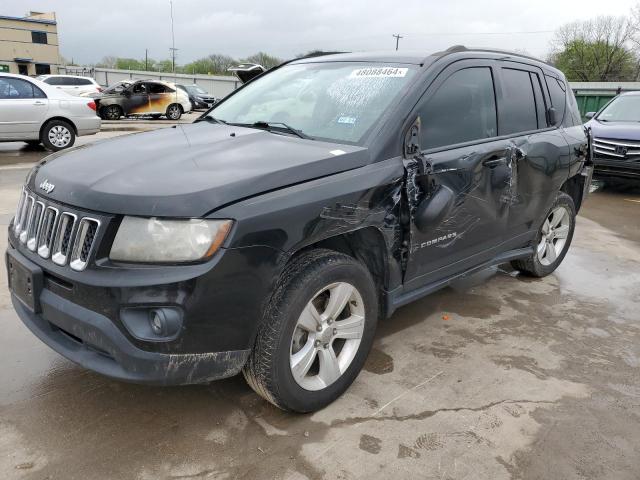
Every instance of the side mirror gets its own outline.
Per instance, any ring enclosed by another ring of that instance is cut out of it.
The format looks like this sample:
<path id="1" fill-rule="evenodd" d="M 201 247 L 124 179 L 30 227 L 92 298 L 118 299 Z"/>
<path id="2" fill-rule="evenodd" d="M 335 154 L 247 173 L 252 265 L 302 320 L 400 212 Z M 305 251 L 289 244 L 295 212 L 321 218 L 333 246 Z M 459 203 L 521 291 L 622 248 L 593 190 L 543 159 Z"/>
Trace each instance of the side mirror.
<path id="1" fill-rule="evenodd" d="M 557 122 L 556 109 L 552 107 L 551 107 L 547 110 L 548 124 L 554 126 L 555 126 Z"/>
<path id="2" fill-rule="evenodd" d="M 592 119 L 595 116 L 596 112 L 588 112 L 585 114 L 585 118 L 588 120 Z"/>

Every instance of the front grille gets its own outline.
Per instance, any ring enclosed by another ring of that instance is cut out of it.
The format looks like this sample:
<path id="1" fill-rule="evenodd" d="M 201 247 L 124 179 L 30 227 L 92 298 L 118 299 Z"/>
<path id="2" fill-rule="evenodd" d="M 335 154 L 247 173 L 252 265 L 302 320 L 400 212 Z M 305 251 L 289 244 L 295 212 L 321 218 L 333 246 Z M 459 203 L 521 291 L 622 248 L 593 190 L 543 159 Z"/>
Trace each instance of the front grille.
<path id="1" fill-rule="evenodd" d="M 597 157 L 610 160 L 623 161 L 627 161 L 636 163 L 640 163 L 640 141 L 599 138 L 593 138 L 594 151 Z"/>
<path id="2" fill-rule="evenodd" d="M 79 216 L 58 206 L 54 206 L 30 193 L 27 189 L 23 187 L 14 221 L 14 233 L 20 243 L 25 245 L 31 251 L 36 252 L 41 258 L 50 259 L 54 263 L 61 266 L 69 265 L 73 270 L 80 271 L 85 269 L 95 245 L 98 232 L 101 224 L 100 220 L 87 216 Z"/>

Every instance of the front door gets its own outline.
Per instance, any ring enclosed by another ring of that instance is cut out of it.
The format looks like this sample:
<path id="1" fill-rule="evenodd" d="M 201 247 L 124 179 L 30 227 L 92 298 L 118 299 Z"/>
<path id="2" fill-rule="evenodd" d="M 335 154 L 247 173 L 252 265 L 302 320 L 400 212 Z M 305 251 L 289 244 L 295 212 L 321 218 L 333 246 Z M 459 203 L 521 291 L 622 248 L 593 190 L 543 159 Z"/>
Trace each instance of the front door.
<path id="1" fill-rule="evenodd" d="M 37 139 L 39 135 L 39 130 L 48 110 L 48 100 L 43 91 L 29 81 L 17 78 L 4 77 L 0 79 L 0 139 Z"/>
<path id="2" fill-rule="evenodd" d="M 143 82 L 133 84 L 128 91 L 129 93 L 124 103 L 124 109 L 125 115 L 132 114 L 145 114 L 150 112 L 148 85 L 144 82 Z"/>
<path id="3" fill-rule="evenodd" d="M 425 93 L 414 114 L 418 120 L 422 155 L 404 160 L 407 173 L 407 197 L 411 214 L 409 257 L 405 274 L 405 288 L 409 290 L 443 279 L 493 258 L 505 238 L 513 187 L 512 174 L 515 153 L 509 140 L 498 138 L 496 98 L 494 81 L 496 65 L 493 61 L 460 61 L 443 70 Z"/>

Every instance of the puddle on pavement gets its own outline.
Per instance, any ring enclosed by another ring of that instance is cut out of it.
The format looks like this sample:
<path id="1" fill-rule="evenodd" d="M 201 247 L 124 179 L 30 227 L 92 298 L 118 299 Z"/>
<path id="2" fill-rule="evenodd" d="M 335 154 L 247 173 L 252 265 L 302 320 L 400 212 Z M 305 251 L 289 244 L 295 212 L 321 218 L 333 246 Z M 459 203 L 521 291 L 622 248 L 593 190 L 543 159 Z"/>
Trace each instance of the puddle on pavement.
<path id="1" fill-rule="evenodd" d="M 363 369 L 371 373 L 381 375 L 393 372 L 394 366 L 393 358 L 383 351 L 378 348 L 374 347 L 369 354 Z"/>

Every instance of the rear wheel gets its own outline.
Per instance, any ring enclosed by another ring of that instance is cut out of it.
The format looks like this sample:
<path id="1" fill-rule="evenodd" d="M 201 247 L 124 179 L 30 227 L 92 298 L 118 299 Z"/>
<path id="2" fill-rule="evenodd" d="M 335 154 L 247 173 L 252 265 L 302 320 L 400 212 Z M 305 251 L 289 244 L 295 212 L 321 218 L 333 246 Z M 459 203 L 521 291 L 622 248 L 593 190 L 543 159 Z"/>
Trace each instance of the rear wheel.
<path id="1" fill-rule="evenodd" d="M 42 130 L 40 141 L 48 150 L 57 151 L 71 147 L 75 142 L 75 133 L 73 128 L 69 123 L 62 120 L 53 120 L 46 123 Z"/>
<path id="2" fill-rule="evenodd" d="M 337 399 L 357 377 L 372 345 L 379 311 L 375 285 L 368 270 L 358 261 L 346 255 L 328 250 L 315 250 L 302 255 L 286 268 L 269 303 L 253 350 L 243 372 L 250 386 L 265 399 L 283 409 L 299 412 L 308 412 L 320 409 Z"/>
<path id="3" fill-rule="evenodd" d="M 102 117 L 105 120 L 118 120 L 123 114 L 122 108 L 117 105 L 109 105 L 101 109 Z"/>
<path id="4" fill-rule="evenodd" d="M 534 252 L 530 257 L 512 262 L 513 267 L 527 274 L 537 277 L 543 277 L 553 272 L 560 264 L 564 258 L 571 243 L 575 227 L 575 206 L 572 198 L 564 192 L 559 192 L 542 225 L 536 238 L 536 247 Z"/>
<path id="5" fill-rule="evenodd" d="M 178 120 L 181 118 L 182 114 L 182 108 L 180 105 L 176 104 L 172 104 L 168 106 L 166 113 L 166 117 L 171 120 Z"/>

